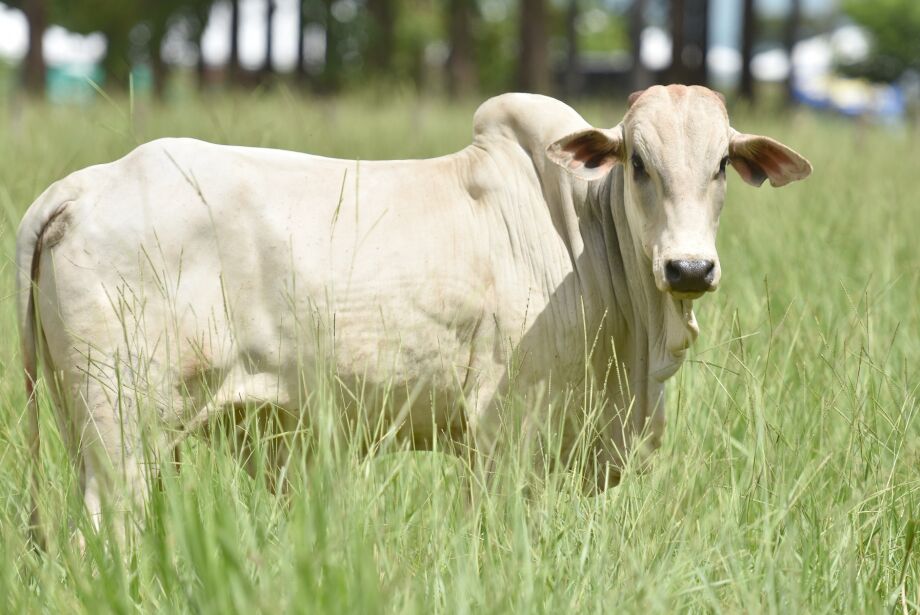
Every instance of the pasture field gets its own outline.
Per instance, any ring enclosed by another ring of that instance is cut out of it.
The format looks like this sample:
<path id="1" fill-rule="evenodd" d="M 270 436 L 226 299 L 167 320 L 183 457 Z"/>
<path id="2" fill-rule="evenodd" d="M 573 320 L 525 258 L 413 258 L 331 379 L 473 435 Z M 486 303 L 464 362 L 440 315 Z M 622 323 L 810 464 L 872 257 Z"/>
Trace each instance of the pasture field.
<path id="1" fill-rule="evenodd" d="M 78 549 L 65 519 L 88 526 L 41 387 L 43 505 L 57 514 L 47 552 L 30 549 L 27 534 L 29 504 L 26 408 L 13 297 L 15 229 L 24 210 L 48 184 L 77 168 L 118 158 L 138 143 L 163 135 L 193 136 L 219 142 L 277 147 L 361 159 L 433 156 L 468 145 L 474 104 L 453 106 L 411 99 L 314 101 L 283 91 L 274 94 L 234 95 L 163 108 L 115 99 L 84 108 L 0 106 L 0 496 L 0 613 L 117 613 L 671 613 L 675 612 L 904 613 L 920 611 L 920 291 L 920 130 L 867 127 L 805 113 L 733 114 L 736 128 L 773 136 L 803 153 L 816 167 L 811 179 L 782 189 L 746 187 L 732 171 L 719 241 L 724 278 L 721 290 L 696 304 L 701 334 L 684 367 L 669 385 L 668 423 L 662 447 L 646 473 L 627 472 L 621 485 L 597 497 L 586 497 L 566 472 L 534 475 L 521 442 L 510 432 L 492 490 L 479 489 L 461 460 L 438 453 L 405 453 L 391 447 L 373 457 L 359 455 L 349 438 L 325 437 L 319 420 L 312 460 L 292 462 L 289 492 L 275 495 L 263 479 L 251 479 L 227 439 L 216 434 L 208 447 L 196 436 L 183 444 L 180 470 L 165 461 L 142 526 L 123 548 L 90 532 L 84 554 Z M 613 126 L 623 111 L 619 102 L 578 107 L 591 122 Z M 312 400 L 333 420 L 338 401 L 331 395 Z"/>

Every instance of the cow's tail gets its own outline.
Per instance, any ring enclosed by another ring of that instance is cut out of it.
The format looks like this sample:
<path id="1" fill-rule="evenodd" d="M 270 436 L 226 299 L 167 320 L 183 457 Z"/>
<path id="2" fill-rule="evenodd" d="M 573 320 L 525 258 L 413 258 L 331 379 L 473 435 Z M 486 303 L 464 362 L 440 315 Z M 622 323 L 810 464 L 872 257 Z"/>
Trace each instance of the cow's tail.
<path id="1" fill-rule="evenodd" d="M 28 409 L 26 426 L 29 450 L 32 499 L 31 520 L 31 534 L 38 544 L 43 544 L 45 537 L 40 527 L 38 508 L 38 497 L 40 458 L 40 440 L 38 406 L 35 389 L 39 370 L 39 355 L 42 351 L 43 336 L 35 296 L 40 269 L 40 261 L 46 228 L 66 209 L 71 200 L 63 198 L 59 183 L 52 186 L 36 200 L 26 213 L 18 229 L 16 247 L 17 283 L 17 312 Z"/>

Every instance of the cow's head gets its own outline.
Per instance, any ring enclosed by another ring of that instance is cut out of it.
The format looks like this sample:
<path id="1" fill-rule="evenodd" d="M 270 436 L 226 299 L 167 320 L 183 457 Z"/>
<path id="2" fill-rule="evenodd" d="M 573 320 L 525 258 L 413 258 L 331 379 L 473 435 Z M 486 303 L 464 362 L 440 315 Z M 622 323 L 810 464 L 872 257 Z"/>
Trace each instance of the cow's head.
<path id="1" fill-rule="evenodd" d="M 677 299 L 693 299 L 718 287 L 721 271 L 715 243 L 725 192 L 727 166 L 731 165 L 748 184 L 758 186 L 768 179 L 776 188 L 806 177 L 812 172 L 809 162 L 793 150 L 770 138 L 739 133 L 730 127 L 724 102 L 720 95 L 703 87 L 654 86 L 630 96 L 628 112 L 621 123 L 612 129 L 587 129 L 567 136 L 550 145 L 547 150 L 550 159 L 578 177 L 589 180 L 602 179 L 618 163 L 624 164 L 624 188 L 626 213 L 635 239 L 651 263 L 655 283 L 662 292 L 669 292 Z"/>

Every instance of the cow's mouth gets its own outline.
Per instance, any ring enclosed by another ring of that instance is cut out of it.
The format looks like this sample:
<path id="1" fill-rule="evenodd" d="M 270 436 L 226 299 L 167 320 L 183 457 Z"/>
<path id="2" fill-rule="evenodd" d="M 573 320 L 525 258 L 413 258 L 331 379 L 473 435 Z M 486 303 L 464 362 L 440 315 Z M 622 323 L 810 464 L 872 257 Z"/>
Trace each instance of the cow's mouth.
<path id="1" fill-rule="evenodd" d="M 685 292 L 679 291 L 669 290 L 670 294 L 676 300 L 682 302 L 691 302 L 703 296 L 707 291 L 703 291 Z"/>

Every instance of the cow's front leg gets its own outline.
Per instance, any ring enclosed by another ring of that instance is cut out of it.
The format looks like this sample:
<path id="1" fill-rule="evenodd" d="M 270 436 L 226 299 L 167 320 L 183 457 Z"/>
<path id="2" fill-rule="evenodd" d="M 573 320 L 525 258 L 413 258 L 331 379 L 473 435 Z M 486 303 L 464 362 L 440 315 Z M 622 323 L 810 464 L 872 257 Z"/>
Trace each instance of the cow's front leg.
<path id="1" fill-rule="evenodd" d="M 474 383 L 465 393 L 465 402 L 468 430 L 466 446 L 468 451 L 467 462 L 472 473 L 470 486 L 474 502 L 476 492 L 489 490 L 494 481 L 496 461 L 502 424 L 499 397 L 502 384 L 505 380 L 505 370 L 503 366 L 490 365 L 488 369 L 481 369 L 475 375 Z"/>

